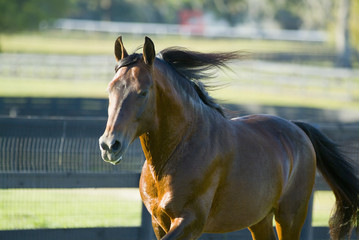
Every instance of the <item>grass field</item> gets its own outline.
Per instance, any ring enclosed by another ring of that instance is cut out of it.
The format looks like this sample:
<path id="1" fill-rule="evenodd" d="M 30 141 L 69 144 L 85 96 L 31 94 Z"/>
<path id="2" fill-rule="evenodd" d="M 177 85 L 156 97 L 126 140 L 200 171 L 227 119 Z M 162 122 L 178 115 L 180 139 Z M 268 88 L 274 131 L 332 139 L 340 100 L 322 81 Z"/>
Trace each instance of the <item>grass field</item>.
<path id="1" fill-rule="evenodd" d="M 131 226 L 139 226 L 141 222 L 141 201 L 138 189 L 15 189 L 2 189 L 0 192 L 0 229 L 64 228 L 97 227 Z M 315 191 L 313 218 L 313 226 L 327 226 L 329 214 L 334 203 L 334 197 L 331 192 L 323 191 Z"/>
<path id="2" fill-rule="evenodd" d="M 106 87 L 107 87 L 107 83 L 103 81 L 94 82 L 94 81 L 85 82 L 77 81 L 64 80 L 42 79 L 11 78 L 5 78 L 0 76 L 0 96 L 7 97 L 79 97 L 102 98 L 107 98 Z"/>
<path id="3" fill-rule="evenodd" d="M 260 66 L 256 67 L 256 63 L 244 62 L 234 68 L 234 72 L 230 72 L 227 74 L 219 74 L 218 78 L 214 79 L 215 84 L 225 85 L 209 93 L 223 103 L 240 104 L 252 104 L 282 106 L 301 107 L 313 107 L 327 109 L 346 109 L 359 112 L 359 70 L 357 76 L 353 74 L 348 76 L 345 73 L 337 76 L 325 76 L 329 74 L 316 73 L 312 75 L 302 73 L 307 70 L 299 65 L 286 65 L 278 63 L 272 63 L 270 72 L 269 70 Z M 11 97 L 76 97 L 107 98 L 106 88 L 108 83 L 111 79 L 113 70 L 112 65 L 108 67 L 108 74 L 101 76 L 98 80 L 74 79 L 71 80 L 58 78 L 54 79 L 43 77 L 38 78 L 22 76 L 18 77 L 8 76 L 0 76 L 0 96 Z M 293 68 L 295 72 L 282 72 L 277 69 Z M 245 64 L 251 65 L 249 69 Z M 81 69 L 83 73 L 87 69 Z"/>
<path id="4" fill-rule="evenodd" d="M 218 83 L 228 85 L 210 94 L 226 103 L 233 103 L 290 106 L 300 106 L 333 109 L 347 108 L 357 111 L 359 107 L 359 76 L 358 72 L 337 76 L 314 74 L 303 74 L 308 70 L 300 68 L 290 68 L 286 63 L 276 63 L 269 72 L 267 68 L 261 69 L 252 66 L 248 67 L 243 63 L 234 67 L 234 73 L 219 75 Z M 65 54 L 82 56 L 91 55 L 106 55 L 112 57 L 115 34 L 109 34 L 50 31 L 51 32 L 42 32 L 15 34 L 0 34 L 0 45 L 3 53 L 8 53 Z M 25 74 L 18 76 L 12 76 L 10 72 L 16 70 L 9 70 L 9 74 L 5 75 L 0 71 L 0 96 L 37 97 L 108 97 L 105 91 L 107 83 L 111 80 L 112 74 L 101 77 L 96 81 L 84 81 L 84 79 L 67 79 L 46 77 L 46 72 L 51 76 L 52 71 L 58 71 L 59 76 L 63 70 L 60 65 L 58 69 L 46 68 L 41 70 L 45 76 L 38 77 L 34 76 L 29 77 Z M 290 53 L 323 53 L 334 52 L 334 47 L 328 44 L 236 39 L 212 39 L 171 36 L 151 36 L 156 46 L 157 51 L 173 45 L 186 47 L 190 49 L 206 52 L 242 50 L 251 53 L 268 53 L 277 52 Z M 124 35 L 125 45 L 130 53 L 144 42 L 143 36 Z M 86 66 L 81 69 L 72 68 L 66 64 L 65 70 L 69 68 L 69 74 L 87 71 Z M 112 73 L 115 61 L 107 66 L 103 67 Z M 26 66 L 21 65 L 17 64 L 17 71 L 23 71 Z M 36 64 L 30 59 L 30 66 Z M 283 68 L 290 71 L 282 72 Z M 32 69 L 27 69 L 31 75 Z M 7 70 L 3 66 L 3 71 Z"/>
<path id="5" fill-rule="evenodd" d="M 139 226 L 141 222 L 141 203 L 139 193 L 137 189 L 35 189 L 7 189 L 9 190 L 0 189 L 0 229 L 16 229 L 51 228 L 69 228 L 92 227 L 134 226 Z"/>
<path id="6" fill-rule="evenodd" d="M 0 34 L 0 44 L 2 52 L 13 53 L 30 53 L 53 54 L 77 54 L 81 55 L 96 54 L 113 54 L 113 45 L 117 34 L 84 33 L 52 31 L 46 32 L 39 32 L 16 34 Z M 242 50 L 251 53 L 291 52 L 295 53 L 334 52 L 334 47 L 330 44 L 295 42 L 282 41 L 260 40 L 230 39 L 219 39 L 172 36 L 149 36 L 154 41 L 157 51 L 172 46 L 180 46 L 188 48 L 192 50 L 208 52 L 219 51 L 233 51 Z M 144 43 L 144 36 L 130 35 L 124 35 L 123 40 L 126 47 L 129 52 L 133 51 Z"/>

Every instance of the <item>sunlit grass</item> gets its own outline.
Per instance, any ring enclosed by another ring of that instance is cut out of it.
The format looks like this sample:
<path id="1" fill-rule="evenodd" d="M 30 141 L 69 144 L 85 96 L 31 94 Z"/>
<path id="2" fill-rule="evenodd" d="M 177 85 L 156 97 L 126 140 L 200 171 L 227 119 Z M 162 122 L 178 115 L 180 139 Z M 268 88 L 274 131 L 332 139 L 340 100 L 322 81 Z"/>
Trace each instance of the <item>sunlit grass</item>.
<path id="1" fill-rule="evenodd" d="M 326 86 L 313 86 L 309 84 L 304 88 L 293 85 L 290 79 L 285 82 L 278 83 L 275 78 L 280 77 L 284 78 L 291 77 L 296 73 L 268 72 L 263 69 L 259 76 L 250 76 L 256 70 L 251 68 L 247 69 L 243 63 L 235 74 L 228 77 L 220 74 L 218 80 L 220 84 L 229 83 L 225 87 L 209 93 L 225 103 L 238 104 L 252 104 L 296 107 L 300 106 L 330 109 L 340 109 L 359 110 L 359 90 L 358 85 L 359 77 L 355 79 L 351 77 L 347 79 L 328 79 L 327 83 L 350 81 L 354 83 L 352 87 L 344 84 L 326 89 Z M 75 32 L 47 31 L 49 32 L 39 32 L 16 34 L 0 34 L 0 44 L 3 52 L 14 53 L 72 54 L 99 54 L 112 55 L 114 41 L 118 34 L 83 33 Z M 26 76 L 14 77 L 9 74 L 0 77 L 0 96 L 9 97 L 84 97 L 107 98 L 105 90 L 107 85 L 106 79 L 100 79 L 96 81 L 73 80 L 51 79 L 41 76 L 44 79 L 27 78 Z M 288 52 L 303 53 L 324 52 L 333 51 L 332 46 L 325 44 L 256 40 L 230 39 L 213 39 L 172 36 L 151 36 L 156 46 L 157 51 L 173 45 L 186 47 L 195 50 L 205 52 L 243 50 L 254 53 Z M 124 35 L 123 39 L 126 47 L 130 53 L 143 44 L 144 36 Z M 309 82 L 306 76 L 297 75 L 301 80 Z M 315 78 L 318 76 L 310 76 L 310 80 Z M 78 70 L 74 69 L 71 74 Z M 241 74 L 239 78 L 236 74 Z"/>
<path id="2" fill-rule="evenodd" d="M 294 89 L 290 89 L 287 91 L 284 90 L 268 91 L 264 88 L 249 88 L 247 87 L 242 89 L 234 87 L 228 87 L 211 92 L 211 95 L 218 99 L 223 103 L 234 104 L 253 104 L 275 106 L 302 107 L 318 108 L 327 109 L 346 109 L 358 111 L 359 109 L 359 102 L 355 101 L 348 101 L 344 99 L 340 100 L 336 98 L 331 98 L 329 92 L 328 95 L 330 96 L 312 94 L 307 91 L 305 92 L 297 91 Z"/>
<path id="3" fill-rule="evenodd" d="M 141 201 L 138 189 L 0 189 L 0 229 L 64 228 L 95 227 L 137 226 L 141 225 Z M 328 226 L 328 221 L 331 210 L 334 204 L 334 197 L 332 192 L 324 191 L 316 191 L 314 196 L 313 217 L 312 226 Z"/>
<path id="4" fill-rule="evenodd" d="M 0 229 L 22 229 L 45 228 L 67 228 L 90 227 L 138 226 L 141 224 L 141 201 L 138 189 L 0 189 Z"/>
<path id="5" fill-rule="evenodd" d="M 337 93 L 338 90 L 328 91 L 327 95 L 319 94 L 315 91 L 295 89 L 291 88 L 273 90 L 273 85 L 257 87 L 247 87 L 241 88 L 230 83 L 225 86 L 210 92 L 211 95 L 216 98 L 222 103 L 227 104 L 248 104 L 271 105 L 297 107 L 311 107 L 327 109 L 349 109 L 359 111 L 359 101 L 351 101 L 345 98 L 332 97 L 342 93 Z M 107 98 L 106 88 L 108 83 L 105 81 L 82 81 L 51 79 L 42 79 L 6 78 L 0 77 L 0 96 L 7 97 L 78 97 L 101 98 Z"/>
<path id="6" fill-rule="evenodd" d="M 313 209 L 312 224 L 314 226 L 328 226 L 328 223 L 330 215 L 335 203 L 335 197 L 332 191 L 316 191 L 314 195 Z"/>
<path id="7" fill-rule="evenodd" d="M 0 96 L 7 97 L 79 97 L 102 98 L 106 98 L 107 96 L 106 90 L 107 84 L 106 82 L 94 81 L 87 81 L 59 80 L 52 80 L 54 79 L 46 80 L 28 79 L 8 78 L 4 78 L 0 77 Z"/>
<path id="8" fill-rule="evenodd" d="M 59 31 L 49 31 L 47 32 L 34 32 L 18 34 L 4 34 L 0 35 L 0 44 L 3 52 L 24 53 L 63 54 L 112 54 L 115 38 L 122 33 L 114 34 L 86 33 Z M 334 51 L 332 46 L 328 44 L 280 41 L 240 39 L 203 38 L 199 37 L 173 36 L 150 36 L 155 43 L 157 52 L 158 51 L 171 46 L 180 46 L 188 48 L 192 50 L 208 52 L 225 51 L 233 51 L 242 50 L 251 53 L 289 52 L 296 53 L 329 52 Z M 124 35 L 123 40 L 128 51 L 132 51 L 143 45 L 144 41 L 144 36 L 132 35 Z"/>

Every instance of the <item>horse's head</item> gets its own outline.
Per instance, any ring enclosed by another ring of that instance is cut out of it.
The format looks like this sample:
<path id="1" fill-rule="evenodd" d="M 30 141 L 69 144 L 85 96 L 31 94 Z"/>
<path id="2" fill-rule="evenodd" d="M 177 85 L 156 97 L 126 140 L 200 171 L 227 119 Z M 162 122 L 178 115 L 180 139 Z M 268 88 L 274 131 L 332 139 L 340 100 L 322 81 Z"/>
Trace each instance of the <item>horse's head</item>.
<path id="1" fill-rule="evenodd" d="M 136 54 L 128 55 L 123 45 L 121 37 L 118 37 L 115 43 L 115 54 L 117 63 L 115 76 L 108 86 L 109 97 L 108 118 L 106 128 L 104 134 L 100 137 L 99 142 L 103 160 L 110 163 L 115 164 L 119 163 L 123 155 L 131 142 L 141 135 L 148 131 L 150 121 L 153 117 L 154 107 L 154 99 L 152 75 L 152 70 L 155 57 L 155 51 L 153 42 L 149 38 L 145 37 L 145 43 L 143 49 L 143 54 Z"/>

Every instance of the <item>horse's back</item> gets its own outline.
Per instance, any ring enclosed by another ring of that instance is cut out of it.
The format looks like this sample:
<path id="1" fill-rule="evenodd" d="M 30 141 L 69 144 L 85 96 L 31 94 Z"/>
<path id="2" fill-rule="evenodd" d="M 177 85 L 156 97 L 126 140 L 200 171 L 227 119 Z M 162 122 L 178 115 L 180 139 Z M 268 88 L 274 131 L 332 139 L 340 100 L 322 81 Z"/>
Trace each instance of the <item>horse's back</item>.
<path id="1" fill-rule="evenodd" d="M 234 128 L 236 132 L 239 139 L 243 139 L 248 140 L 248 138 L 261 139 L 265 141 L 270 141 L 279 142 L 283 145 L 288 145 L 288 147 L 295 147 L 304 145 L 309 148 L 313 148 L 309 138 L 307 136 L 300 128 L 291 121 L 275 116 L 271 115 L 261 114 L 255 115 L 249 115 L 241 117 L 231 119 L 230 121 Z"/>

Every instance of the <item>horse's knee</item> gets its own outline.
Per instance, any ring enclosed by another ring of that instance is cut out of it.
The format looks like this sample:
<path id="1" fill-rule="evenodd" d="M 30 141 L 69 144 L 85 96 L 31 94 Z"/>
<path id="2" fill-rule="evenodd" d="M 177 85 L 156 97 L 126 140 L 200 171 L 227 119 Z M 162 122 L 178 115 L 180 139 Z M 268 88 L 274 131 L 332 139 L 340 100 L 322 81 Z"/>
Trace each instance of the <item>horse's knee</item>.
<path id="1" fill-rule="evenodd" d="M 280 240 L 299 240 L 300 238 L 301 230 L 304 224 L 306 216 L 307 210 L 304 208 L 300 209 L 299 208 L 297 214 L 293 214 L 289 213 L 280 215 L 282 216 L 275 216 L 277 234 L 279 239 Z"/>
<path id="2" fill-rule="evenodd" d="M 187 214 L 182 217 L 177 218 L 172 220 L 170 229 L 168 233 L 164 236 L 163 240 L 178 239 L 196 239 L 200 237 L 203 231 L 205 224 L 205 219 L 200 216 L 199 216 L 192 214 Z"/>
<path id="3" fill-rule="evenodd" d="M 251 232 L 253 240 L 274 240 L 276 239 L 275 234 L 273 227 L 272 220 L 273 222 L 273 214 L 270 214 L 258 223 L 250 227 L 249 228 L 250 232 Z"/>
<path id="4" fill-rule="evenodd" d="M 153 216 L 152 218 L 152 225 L 155 235 L 158 240 L 161 239 L 162 239 L 163 235 L 164 237 L 166 233 L 165 231 L 156 220 Z"/>

